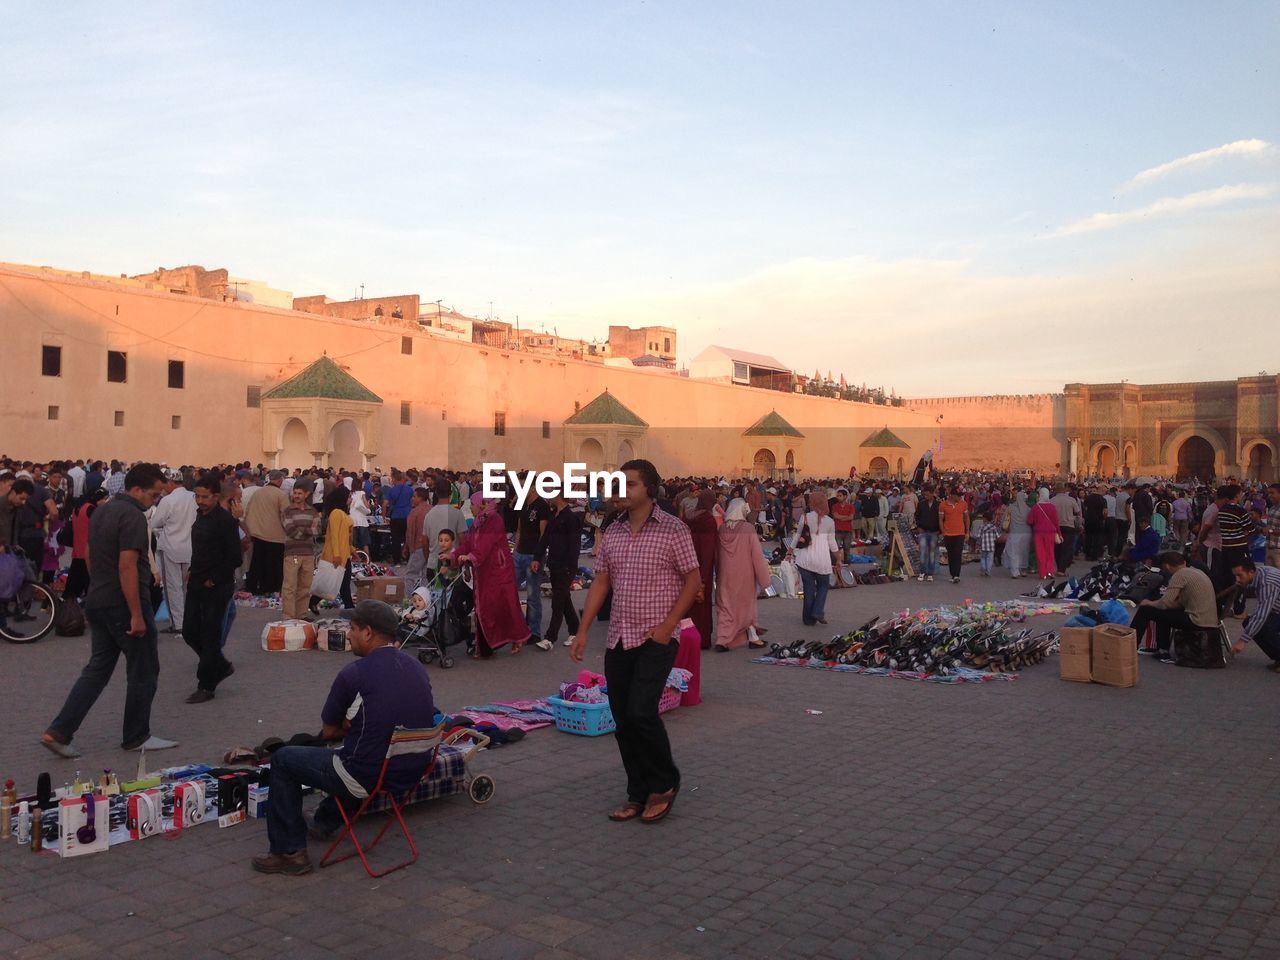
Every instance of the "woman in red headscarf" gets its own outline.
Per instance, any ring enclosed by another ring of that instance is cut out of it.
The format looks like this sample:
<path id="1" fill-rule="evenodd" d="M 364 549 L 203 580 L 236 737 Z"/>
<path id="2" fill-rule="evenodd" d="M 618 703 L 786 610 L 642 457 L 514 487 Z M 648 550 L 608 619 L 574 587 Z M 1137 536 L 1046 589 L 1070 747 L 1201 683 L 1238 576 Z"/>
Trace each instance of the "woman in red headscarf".
<path id="1" fill-rule="evenodd" d="M 470 498 L 475 519 L 472 527 L 464 534 L 457 550 L 459 562 L 469 562 L 472 570 L 474 596 L 479 632 L 476 641 L 476 657 L 489 657 L 495 649 L 512 644 L 512 654 L 519 653 L 532 634 L 520 607 L 513 562 L 504 524 L 497 501 L 488 501 L 478 492 Z"/>

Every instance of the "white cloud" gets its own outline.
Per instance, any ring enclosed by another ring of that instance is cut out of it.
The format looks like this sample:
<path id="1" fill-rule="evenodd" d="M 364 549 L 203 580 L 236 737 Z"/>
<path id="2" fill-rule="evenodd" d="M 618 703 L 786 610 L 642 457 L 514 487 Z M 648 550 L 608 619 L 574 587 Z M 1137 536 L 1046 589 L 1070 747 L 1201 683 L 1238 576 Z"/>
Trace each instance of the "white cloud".
<path id="1" fill-rule="evenodd" d="M 1057 230 L 1054 235 L 1062 236 L 1092 232 L 1114 228 L 1131 223 L 1215 207 L 1242 200 L 1261 199 L 1274 195 L 1277 187 L 1273 184 L 1237 184 L 1209 189 L 1178 197 L 1163 198 L 1143 207 L 1115 213 L 1098 213 L 1066 225 Z"/>
<path id="2" fill-rule="evenodd" d="M 1223 158 L 1265 155 L 1275 149 L 1266 141 L 1254 138 L 1234 141 L 1214 148 L 1190 154 L 1139 172 L 1126 184 L 1126 188 L 1140 187 L 1171 174 L 1193 168 L 1209 165 Z"/>

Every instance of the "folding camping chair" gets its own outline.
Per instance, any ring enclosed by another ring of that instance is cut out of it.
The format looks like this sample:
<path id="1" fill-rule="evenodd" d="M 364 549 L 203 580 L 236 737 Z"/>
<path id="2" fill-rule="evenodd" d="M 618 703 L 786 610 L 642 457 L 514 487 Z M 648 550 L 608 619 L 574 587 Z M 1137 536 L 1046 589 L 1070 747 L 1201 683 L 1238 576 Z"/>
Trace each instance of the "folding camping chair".
<path id="1" fill-rule="evenodd" d="M 370 877 L 377 878 L 416 862 L 418 858 L 418 850 L 402 814 L 403 805 L 418 782 L 428 777 L 434 768 L 445 726 L 443 722 L 432 728 L 412 728 L 396 727 L 390 739 L 386 755 L 375 787 L 363 800 L 354 814 L 349 816 L 341 801 L 337 805 L 345 825 L 320 861 L 320 867 L 326 867 L 358 855 Z M 412 856 L 408 859 L 375 873 L 367 857 L 394 823 L 398 823 L 408 843 Z M 393 758 L 410 755 L 424 757 L 422 773 L 413 779 L 413 785 L 398 799 L 384 784 L 389 763 Z M 382 828 L 367 846 L 362 846 L 356 830 L 356 824 L 364 812 L 379 795 L 385 796 L 389 814 Z M 337 857 L 332 855 L 348 836 L 356 850 Z"/>

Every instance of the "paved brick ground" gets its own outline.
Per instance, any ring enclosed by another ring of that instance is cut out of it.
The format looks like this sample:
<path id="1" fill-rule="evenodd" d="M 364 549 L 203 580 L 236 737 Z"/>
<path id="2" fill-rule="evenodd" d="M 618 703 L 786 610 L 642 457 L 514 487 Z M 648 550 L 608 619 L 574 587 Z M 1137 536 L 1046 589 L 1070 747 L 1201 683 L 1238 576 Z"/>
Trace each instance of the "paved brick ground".
<path id="1" fill-rule="evenodd" d="M 498 779 L 498 796 L 484 809 L 455 797 L 416 809 L 410 820 L 426 851 L 419 865 L 374 882 L 353 863 L 295 880 L 255 876 L 246 861 L 266 846 L 260 822 L 131 844 L 67 864 L 8 845 L 0 850 L 0 955 L 18 957 L 136 956 L 179 947 L 184 955 L 532 958 L 820 957 L 824 958 L 1135 957 L 1280 957 L 1280 867 L 1272 834 L 1277 783 L 1275 700 L 1279 683 L 1252 649 L 1226 672 L 1190 671 L 1143 662 L 1140 687 L 1124 690 L 1060 682 L 1054 661 L 1029 669 L 1017 683 L 946 686 L 751 665 L 745 651 L 704 658 L 704 706 L 676 711 L 668 721 L 685 787 L 674 814 L 660 827 L 609 824 L 602 815 L 623 795 L 614 743 L 544 731 L 475 761 Z M 211 705 L 182 704 L 194 684 L 194 658 L 177 638 L 164 638 L 154 730 L 183 740 L 166 761 L 211 759 L 233 745 L 316 727 L 319 706 L 341 655 L 266 655 L 255 640 L 265 614 L 243 614 L 231 644 L 238 671 Z M 51 759 L 35 742 L 86 656 L 87 640 L 50 638 L 30 647 L 0 648 L 0 718 L 9 734 L 0 773 L 30 784 L 40 770 L 132 769 L 134 761 L 118 750 L 123 678 L 118 676 L 76 739 L 86 757 L 69 765 Z M 574 672 L 563 648 L 432 671 L 442 706 L 545 693 Z M 900 608 L 962 598 L 1014 596 L 1028 581 L 980 580 L 969 566 L 961 586 L 901 584 L 834 592 L 828 605 L 832 629 Z M 762 602 L 772 639 L 802 629 L 797 601 Z"/>

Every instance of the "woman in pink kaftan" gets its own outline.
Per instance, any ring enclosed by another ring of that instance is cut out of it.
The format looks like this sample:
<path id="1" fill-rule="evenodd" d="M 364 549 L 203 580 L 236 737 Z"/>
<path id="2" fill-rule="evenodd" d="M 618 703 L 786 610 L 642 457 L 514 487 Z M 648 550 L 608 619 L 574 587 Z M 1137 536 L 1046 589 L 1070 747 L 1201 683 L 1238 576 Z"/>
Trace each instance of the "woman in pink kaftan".
<path id="1" fill-rule="evenodd" d="M 513 654 L 519 653 L 531 635 L 519 602 L 513 561 L 503 520 L 496 501 L 486 501 L 480 492 L 470 497 L 475 519 L 471 528 L 464 534 L 456 551 L 460 562 L 469 561 L 472 569 L 475 607 L 480 630 L 476 645 L 477 656 L 486 657 L 500 647 L 511 644 Z"/>
<path id="2" fill-rule="evenodd" d="M 1030 509 L 1027 520 L 1032 529 L 1037 566 L 1037 571 L 1042 579 L 1052 578 L 1056 574 L 1055 557 L 1056 544 L 1055 540 L 1060 534 L 1058 517 L 1056 507 L 1046 499 L 1039 499 Z"/>
<path id="3" fill-rule="evenodd" d="M 728 505 L 724 524 L 718 532 L 717 578 L 715 595 L 716 619 L 716 651 L 722 651 L 742 646 L 748 641 L 748 627 L 757 627 L 757 591 L 770 585 L 770 573 L 754 523 L 748 517 L 748 505 L 744 499 L 735 499 Z M 763 641 L 755 641 L 756 645 L 763 646 Z"/>

